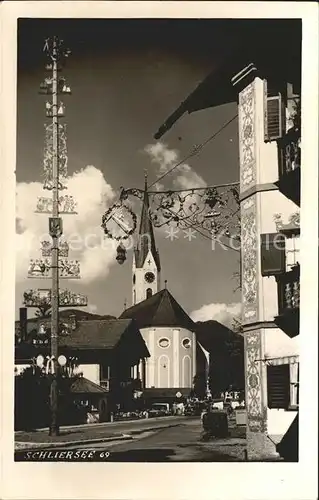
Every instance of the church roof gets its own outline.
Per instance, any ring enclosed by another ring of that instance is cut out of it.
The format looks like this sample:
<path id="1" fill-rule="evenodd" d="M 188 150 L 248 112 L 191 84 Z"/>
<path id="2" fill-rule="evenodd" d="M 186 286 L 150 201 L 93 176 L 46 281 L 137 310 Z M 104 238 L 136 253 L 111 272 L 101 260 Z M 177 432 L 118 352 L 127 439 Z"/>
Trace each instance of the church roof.
<path id="1" fill-rule="evenodd" d="M 160 271 L 160 261 L 158 252 L 156 247 L 153 226 L 150 216 L 149 196 L 148 191 L 147 183 L 147 179 L 145 178 L 144 196 L 141 217 L 139 233 L 139 238 L 138 245 L 134 252 L 136 267 L 139 268 L 143 267 L 148 253 L 150 249 L 153 255 L 158 271 Z"/>
<path id="2" fill-rule="evenodd" d="M 126 318 L 135 319 L 140 329 L 146 327 L 155 326 L 182 327 L 192 331 L 195 331 L 195 324 L 188 315 L 182 308 L 167 289 L 164 289 L 149 298 L 139 303 L 124 311 L 120 317 L 122 319 Z"/>

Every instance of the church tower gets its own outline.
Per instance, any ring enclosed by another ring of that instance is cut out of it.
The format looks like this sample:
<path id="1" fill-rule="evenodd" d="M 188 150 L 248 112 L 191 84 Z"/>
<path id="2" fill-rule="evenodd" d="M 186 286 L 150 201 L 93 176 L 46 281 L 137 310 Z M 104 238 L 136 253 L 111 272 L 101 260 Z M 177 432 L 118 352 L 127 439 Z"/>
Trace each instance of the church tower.
<path id="1" fill-rule="evenodd" d="M 152 296 L 160 290 L 160 263 L 159 254 L 156 248 L 153 227 L 150 215 L 149 198 L 147 180 L 147 174 L 145 174 L 145 181 L 144 196 L 139 231 L 137 244 L 133 254 L 132 281 L 132 303 L 134 305 Z"/>

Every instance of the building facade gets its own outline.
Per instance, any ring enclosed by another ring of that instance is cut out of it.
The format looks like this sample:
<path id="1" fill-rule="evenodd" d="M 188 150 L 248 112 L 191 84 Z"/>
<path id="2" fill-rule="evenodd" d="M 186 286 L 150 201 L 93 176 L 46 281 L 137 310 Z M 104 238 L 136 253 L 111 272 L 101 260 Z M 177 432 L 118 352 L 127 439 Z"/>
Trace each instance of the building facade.
<path id="1" fill-rule="evenodd" d="M 241 230 L 242 322 L 245 339 L 247 430 L 247 446 L 249 459 L 259 459 L 277 455 L 277 447 L 296 417 L 298 409 L 299 363 L 298 335 L 299 329 L 299 232 L 299 216 L 300 182 L 297 177 L 300 172 L 300 126 L 294 124 L 292 102 L 298 108 L 300 100 L 300 89 L 293 87 L 292 82 L 283 78 L 273 81 L 271 73 L 261 73 L 255 65 L 249 64 L 231 80 L 238 92 L 238 108 L 240 167 Z"/>

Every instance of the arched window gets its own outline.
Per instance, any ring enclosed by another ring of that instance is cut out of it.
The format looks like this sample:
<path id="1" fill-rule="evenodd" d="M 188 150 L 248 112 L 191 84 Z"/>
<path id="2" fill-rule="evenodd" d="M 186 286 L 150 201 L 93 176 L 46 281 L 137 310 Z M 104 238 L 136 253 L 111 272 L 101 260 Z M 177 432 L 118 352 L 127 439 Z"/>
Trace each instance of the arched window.
<path id="1" fill-rule="evenodd" d="M 149 287 L 146 291 L 146 297 L 147 299 L 151 297 L 153 292 L 152 291 L 151 287 L 150 289 Z"/>
<path id="2" fill-rule="evenodd" d="M 190 356 L 187 355 L 183 357 L 182 366 L 182 387 L 187 388 L 185 387 L 190 388 L 192 387 L 192 380 L 191 365 L 191 361 Z"/>
<path id="3" fill-rule="evenodd" d="M 158 372 L 157 377 L 158 378 L 157 383 L 157 387 L 160 388 L 169 388 L 170 386 L 170 362 L 169 357 L 165 355 L 161 355 L 158 359 L 157 364 L 157 368 Z"/>

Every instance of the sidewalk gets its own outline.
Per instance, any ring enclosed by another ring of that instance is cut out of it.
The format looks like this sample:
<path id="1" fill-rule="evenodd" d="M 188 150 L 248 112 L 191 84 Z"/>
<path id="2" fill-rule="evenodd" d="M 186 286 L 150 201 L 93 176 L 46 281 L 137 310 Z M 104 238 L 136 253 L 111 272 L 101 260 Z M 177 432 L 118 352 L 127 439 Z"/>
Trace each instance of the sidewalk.
<path id="1" fill-rule="evenodd" d="M 41 429 L 28 432 L 26 431 L 19 431 L 15 432 L 15 450 L 23 449 L 57 447 L 61 445 L 74 445 L 86 443 L 103 442 L 120 439 L 132 439 L 132 436 L 144 432 L 182 425 L 185 421 L 185 417 L 159 417 L 150 419 L 100 423 L 101 424 L 86 424 L 78 426 L 66 427 L 61 427 L 59 436 L 49 436 L 48 429 Z"/>

